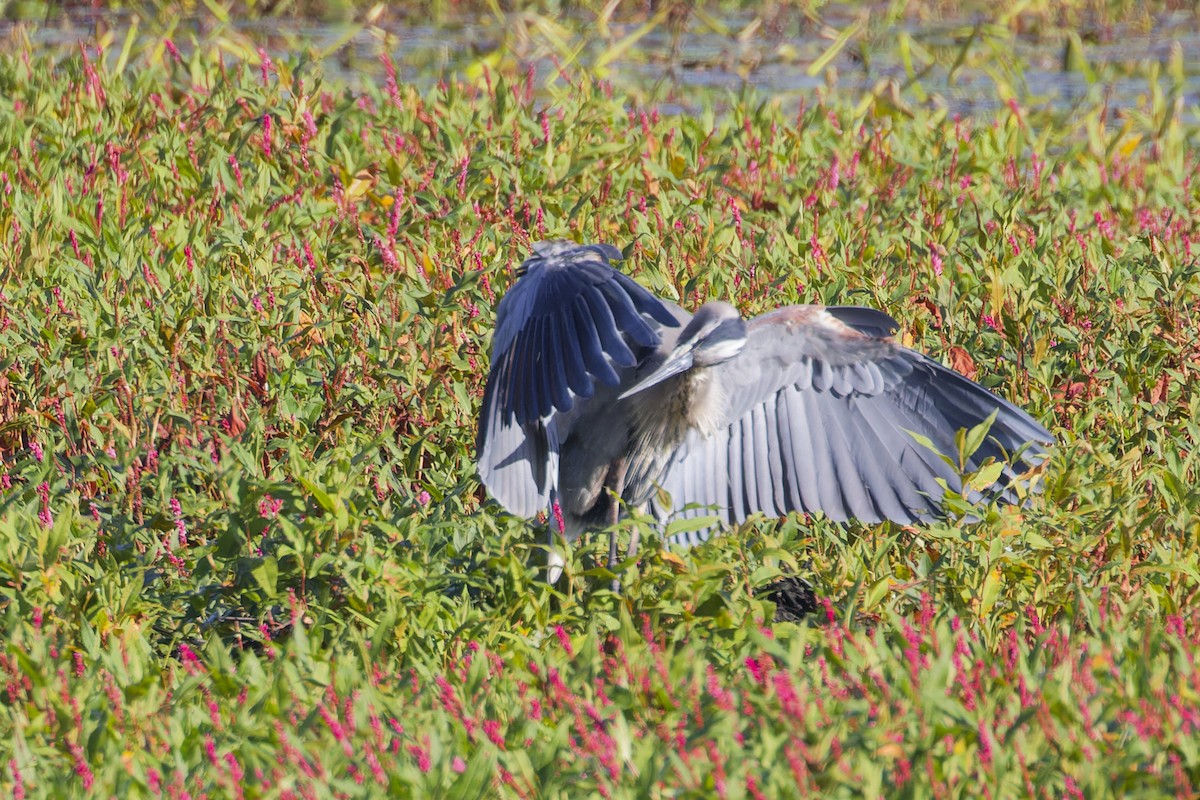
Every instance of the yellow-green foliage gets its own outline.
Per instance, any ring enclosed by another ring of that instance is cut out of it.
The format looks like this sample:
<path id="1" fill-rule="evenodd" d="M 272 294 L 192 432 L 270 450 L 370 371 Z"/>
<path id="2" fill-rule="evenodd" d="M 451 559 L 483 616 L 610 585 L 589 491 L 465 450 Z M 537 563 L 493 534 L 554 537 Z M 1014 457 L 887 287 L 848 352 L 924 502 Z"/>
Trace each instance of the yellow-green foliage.
<path id="1" fill-rule="evenodd" d="M 62 58 L 21 47 L 0 57 L 0 441 L 1 790 L 29 797 L 96 796 L 727 797 L 846 796 L 1191 796 L 1200 786 L 1198 375 L 1200 368 L 1200 189 L 1196 126 L 1186 120 L 1179 82 L 1152 69 L 1138 108 L 1106 109 L 1099 93 L 1076 109 L 1046 108 L 1026 97 L 962 120 L 914 97 L 827 91 L 801 105 L 744 94 L 689 98 L 703 113 L 671 115 L 571 68 L 546 86 L 504 66 L 428 89 L 366 78 L 361 92 L 322 77 L 321 66 L 274 51 L 270 65 L 152 39 L 120 54 L 119 37 L 104 57 L 89 44 Z M 495 305 L 534 240 L 555 237 L 612 242 L 630 253 L 622 269 L 686 306 L 723 296 L 750 314 L 788 302 L 839 302 L 879 306 L 902 322 L 902 337 L 1026 407 L 1060 438 L 1028 509 L 975 509 L 982 523 L 949 522 L 927 527 L 835 525 L 823 520 L 760 521 L 688 553 L 670 554 L 653 538 L 640 565 L 625 565 L 623 597 L 607 591 L 596 542 L 581 548 L 562 593 L 537 580 L 541 530 L 485 503 L 471 459 Z M 758 590 L 789 571 L 805 575 L 825 602 L 814 620 L 776 625 Z"/>

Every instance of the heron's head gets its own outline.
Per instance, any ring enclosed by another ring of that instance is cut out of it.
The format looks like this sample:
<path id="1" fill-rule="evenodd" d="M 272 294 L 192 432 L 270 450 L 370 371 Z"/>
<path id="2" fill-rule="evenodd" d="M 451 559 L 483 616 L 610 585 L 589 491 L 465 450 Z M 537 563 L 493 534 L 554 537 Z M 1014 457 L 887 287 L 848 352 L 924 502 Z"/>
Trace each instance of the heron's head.
<path id="1" fill-rule="evenodd" d="M 707 303 L 700 308 L 680 334 L 674 346 L 659 366 L 621 394 L 620 398 L 625 398 L 689 370 L 716 365 L 738 355 L 746 344 L 747 338 L 746 325 L 735 308 L 727 303 L 716 301 Z"/>
<path id="2" fill-rule="evenodd" d="M 693 366 L 702 367 L 720 363 L 738 355 L 746 344 L 746 325 L 736 308 L 726 302 L 712 301 L 701 307 L 680 335 L 675 350 L 689 348 L 692 353 Z"/>

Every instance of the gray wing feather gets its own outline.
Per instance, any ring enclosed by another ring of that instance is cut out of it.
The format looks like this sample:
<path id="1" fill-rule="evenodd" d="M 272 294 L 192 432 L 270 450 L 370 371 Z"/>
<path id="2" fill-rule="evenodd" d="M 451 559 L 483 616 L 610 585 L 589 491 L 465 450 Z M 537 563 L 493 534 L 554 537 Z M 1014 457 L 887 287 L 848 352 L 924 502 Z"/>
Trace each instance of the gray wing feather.
<path id="1" fill-rule="evenodd" d="M 874 511 L 874 505 L 869 495 L 865 475 L 860 475 L 860 464 L 872 457 L 859 452 L 851 432 L 845 429 L 843 416 L 839 414 L 828 414 L 826 420 L 831 459 L 834 463 L 836 472 L 836 488 L 840 496 L 845 518 L 858 518 L 867 521 L 874 521 L 878 518 Z M 819 399 L 811 396 L 811 402 Z"/>
<path id="2" fill-rule="evenodd" d="M 912 437 L 908 431 L 927 437 L 942 454 L 954 457 L 956 431 L 978 425 L 994 411 L 998 414 L 986 441 L 969 460 L 967 468 L 974 471 L 989 459 L 1005 460 L 1025 446 L 1016 468 L 1009 466 L 992 496 L 1012 503 L 1016 498 L 1006 486 L 1020 470 L 1040 463 L 1053 435 L 1024 411 L 943 365 L 878 334 L 891 318 L 867 310 L 793 306 L 750 321 L 747 344 L 738 356 L 711 368 L 716 385 L 728 387 L 723 420 L 712 436 L 693 429 L 668 466 L 661 482 L 677 509 L 688 503 L 724 506 L 726 522 L 737 522 L 759 512 L 774 516 L 790 511 L 821 512 L 833 519 L 892 520 L 903 523 L 932 519 L 939 514 L 944 482 L 953 491 L 963 490 L 958 471 Z M 718 481 L 714 464 L 728 471 Z M 695 482 L 693 474 L 705 474 L 706 480 Z"/>
<path id="3" fill-rule="evenodd" d="M 730 519 L 734 521 L 742 521 L 746 515 L 743 504 L 745 472 L 742 465 L 742 428 L 740 420 L 734 420 L 729 427 L 729 438 L 728 449 L 726 453 L 717 454 L 723 461 L 728 461 L 728 499 L 722 498 L 717 500 L 728 507 Z M 690 502 L 693 498 L 684 498 L 684 502 Z"/>
<path id="4" fill-rule="evenodd" d="M 704 496 L 709 470 L 709 465 L 697 462 L 688 466 L 684 473 L 684 491 L 686 496 L 695 497 Z M 690 511 L 688 516 L 695 516 L 696 511 Z"/>
<path id="5" fill-rule="evenodd" d="M 762 509 L 764 513 L 774 516 L 781 516 L 785 511 L 776 510 L 775 503 L 776 478 L 777 470 L 773 468 L 771 457 L 771 439 L 778 439 L 777 431 L 768 422 L 766 403 L 754 407 L 752 421 L 754 433 L 754 459 L 756 472 L 757 500 L 757 507 Z"/>
<path id="6" fill-rule="evenodd" d="M 716 513 L 726 522 L 732 522 L 725 499 L 730 495 L 729 472 L 724 466 L 729 450 L 730 429 L 726 428 L 718 431 L 705 442 L 701 442 L 697 439 L 691 440 L 691 446 L 695 447 L 706 446 L 714 455 L 693 459 L 695 466 L 689 463 L 687 468 L 702 471 L 706 493 L 691 500 L 707 507 L 695 512 L 694 516 L 703 516 Z"/>
<path id="7" fill-rule="evenodd" d="M 780 393 L 789 412 L 791 438 L 785 444 L 785 451 L 789 451 L 793 454 L 792 461 L 800 488 L 802 502 L 797 505 L 789 505 L 788 508 L 821 508 L 821 497 L 817 478 L 819 466 L 817 461 L 812 438 L 808 433 L 811 426 L 802 393 L 793 391 Z"/>
<path id="8" fill-rule="evenodd" d="M 885 454 L 878 458 L 865 459 L 871 485 L 880 487 L 875 496 L 880 517 L 906 523 L 922 516 L 929 504 L 921 492 L 937 491 L 936 474 L 927 462 L 918 457 L 909 458 L 906 465 L 903 460 L 909 453 L 906 448 L 911 438 L 896 426 L 895 420 L 889 421 L 880 411 L 882 404 L 873 397 L 858 398 L 856 405 L 864 423 L 860 430 L 866 446 L 875 454 Z M 900 459 L 888 456 L 899 453 Z"/>
<path id="9" fill-rule="evenodd" d="M 803 477 L 800 471 L 796 456 L 797 447 L 789 446 L 793 441 L 792 426 L 788 403 L 788 396 L 784 394 L 775 394 L 777 429 L 779 434 L 781 463 L 780 469 L 784 485 L 783 501 L 785 508 L 798 508 L 803 506 L 801 498 Z"/>
<path id="10" fill-rule="evenodd" d="M 820 505 L 813 510 L 821 510 L 834 519 L 843 520 L 850 516 L 843 505 L 830 434 L 829 421 L 821 419 L 821 410 L 818 406 L 819 393 L 825 391 L 814 384 L 814 391 L 800 393 L 800 399 L 805 407 L 805 414 L 808 421 L 808 429 L 804 432 L 814 448 L 814 468 L 816 475 Z"/>
<path id="11" fill-rule="evenodd" d="M 771 484 L 776 511 L 775 515 L 783 515 L 787 508 L 786 501 L 787 493 L 782 455 L 782 439 L 778 424 L 779 420 L 777 409 L 777 394 L 769 394 L 762 405 L 763 414 L 762 418 L 765 429 L 765 440 L 768 463 L 767 468 Z"/>
<path id="12" fill-rule="evenodd" d="M 714 497 L 729 498 L 729 486 L 725 478 L 729 473 L 723 462 L 716 462 L 709 458 L 688 458 L 680 461 L 678 470 L 674 473 L 676 490 L 688 497 Z M 727 502 L 723 501 L 707 506 L 693 505 L 684 510 L 683 503 L 676 501 L 673 506 L 679 510 L 677 517 L 684 519 L 692 519 L 716 514 L 725 522 L 730 522 Z M 728 456 L 728 431 L 722 430 L 705 442 L 695 441 L 697 445 L 709 448 L 724 458 Z M 682 533 L 673 538 L 679 543 L 693 545 L 708 539 L 709 529 L 700 529 Z"/>

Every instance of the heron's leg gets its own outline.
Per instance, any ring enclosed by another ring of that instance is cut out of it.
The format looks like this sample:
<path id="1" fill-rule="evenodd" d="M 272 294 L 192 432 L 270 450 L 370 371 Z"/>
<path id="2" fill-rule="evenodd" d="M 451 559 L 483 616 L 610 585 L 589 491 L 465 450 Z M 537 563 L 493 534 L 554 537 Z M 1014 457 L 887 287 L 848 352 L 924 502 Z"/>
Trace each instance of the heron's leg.
<path id="1" fill-rule="evenodd" d="M 608 567 L 611 571 L 615 569 L 618 562 L 617 553 L 617 541 L 615 527 L 619 520 L 620 512 L 620 502 L 627 470 L 627 462 L 624 458 L 616 460 L 611 466 L 605 481 L 605 486 L 609 493 L 608 525 L 610 525 Z M 614 592 L 620 592 L 620 582 L 615 577 L 612 582 L 612 588 Z"/>
<path id="2" fill-rule="evenodd" d="M 615 531 L 610 530 L 609 537 L 609 552 L 607 565 L 610 570 L 616 569 L 617 561 L 617 541 Z M 614 522 L 609 522 L 610 525 L 615 524 Z M 614 580 L 614 588 L 617 586 Z"/>

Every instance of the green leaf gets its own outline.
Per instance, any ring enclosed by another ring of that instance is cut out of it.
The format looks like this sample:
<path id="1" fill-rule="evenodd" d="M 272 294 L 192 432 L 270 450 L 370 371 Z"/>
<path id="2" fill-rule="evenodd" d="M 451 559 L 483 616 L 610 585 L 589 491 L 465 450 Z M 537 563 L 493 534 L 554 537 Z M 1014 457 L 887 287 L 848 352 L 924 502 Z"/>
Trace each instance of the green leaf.
<path id="1" fill-rule="evenodd" d="M 301 475 L 297 475 L 296 479 L 327 513 L 334 513 L 338 505 L 334 497 L 313 480 Z"/>
<path id="2" fill-rule="evenodd" d="M 958 446 L 959 464 L 961 469 L 965 471 L 965 465 L 984 442 L 998 414 L 998 409 L 992 412 L 985 420 L 965 432 L 959 431 L 956 438 Z"/>
<path id="3" fill-rule="evenodd" d="M 278 569 L 278 562 L 273 557 L 265 557 L 252 569 L 251 574 L 268 599 L 275 597 L 277 589 Z"/>
<path id="4" fill-rule="evenodd" d="M 1004 462 L 997 461 L 980 468 L 970 479 L 970 485 L 973 490 L 981 492 L 995 484 L 998 479 L 1002 476 L 1005 466 Z"/>
<path id="5" fill-rule="evenodd" d="M 476 751 L 474 755 L 469 759 L 465 770 L 452 785 L 449 791 L 449 796 L 468 799 L 482 797 L 490 784 L 495 766 L 495 756 L 493 752 L 481 749 Z"/>

